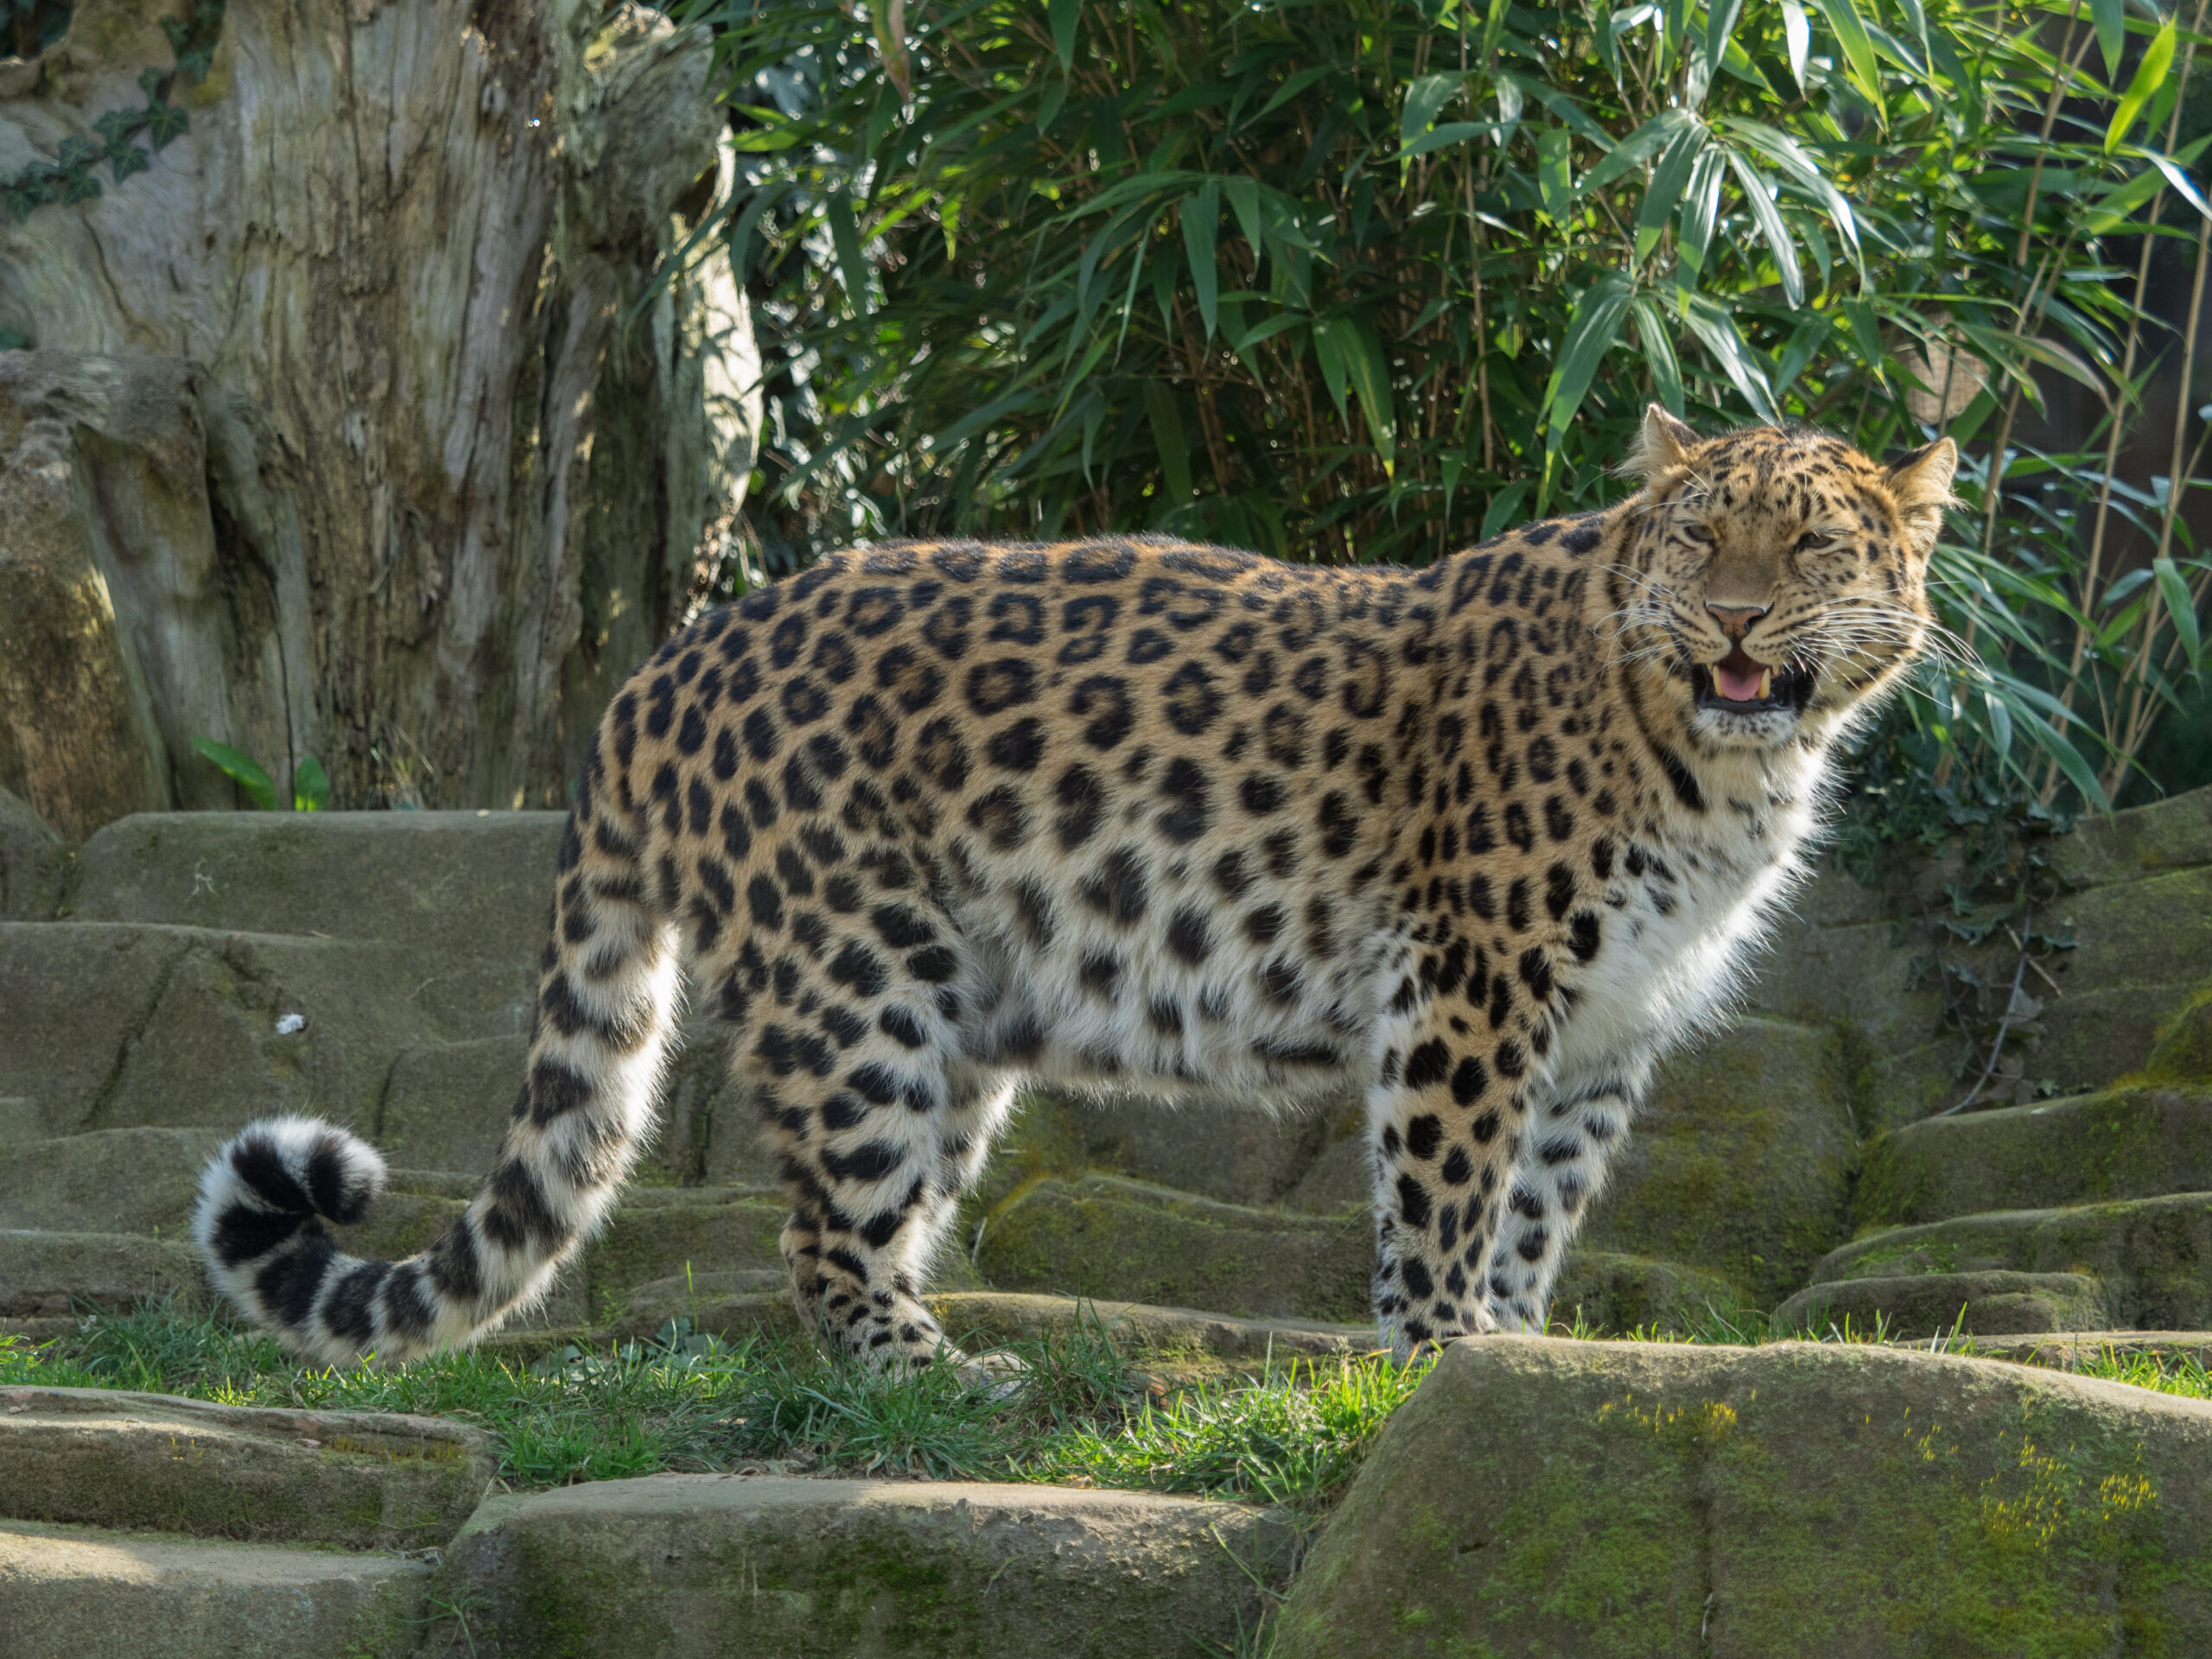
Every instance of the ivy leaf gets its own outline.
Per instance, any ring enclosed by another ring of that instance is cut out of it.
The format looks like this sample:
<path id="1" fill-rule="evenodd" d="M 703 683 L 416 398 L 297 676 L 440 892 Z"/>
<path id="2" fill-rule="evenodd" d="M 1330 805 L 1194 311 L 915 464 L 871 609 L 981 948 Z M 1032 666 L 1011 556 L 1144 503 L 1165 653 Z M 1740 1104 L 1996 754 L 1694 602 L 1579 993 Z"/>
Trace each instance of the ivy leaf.
<path id="1" fill-rule="evenodd" d="M 147 111 L 147 136 L 156 152 L 175 137 L 184 133 L 188 129 L 188 118 L 186 112 L 174 105 L 163 103 L 150 105 Z"/>
<path id="2" fill-rule="evenodd" d="M 105 113 L 95 121 L 94 126 L 105 141 L 105 151 L 111 157 L 119 148 L 124 145 L 143 120 L 143 110 L 118 109 Z"/>
<path id="3" fill-rule="evenodd" d="M 190 51 L 179 54 L 176 62 L 176 72 L 194 82 L 203 81 L 211 67 L 213 47 L 213 41 L 194 47 Z"/>
<path id="4" fill-rule="evenodd" d="M 146 151 L 126 140 L 109 151 L 108 156 L 114 181 L 119 184 L 137 172 L 147 170 L 150 166 L 150 159 Z"/>
<path id="5" fill-rule="evenodd" d="M 66 206 L 99 197 L 103 191 L 99 180 L 80 167 L 64 173 L 61 182 L 61 203 Z"/>
<path id="6" fill-rule="evenodd" d="M 150 67 L 142 72 L 137 83 L 150 104 L 161 101 L 161 84 L 164 77 L 164 72 L 157 67 Z"/>
<path id="7" fill-rule="evenodd" d="M 99 158 L 103 154 L 104 145 L 86 138 L 73 137 L 63 141 L 58 149 L 56 165 L 64 172 L 80 169 L 84 165 Z"/>
<path id="8" fill-rule="evenodd" d="M 186 21 L 171 16 L 166 16 L 158 20 L 159 26 L 170 45 L 174 54 L 182 54 L 191 40 L 191 26 Z"/>

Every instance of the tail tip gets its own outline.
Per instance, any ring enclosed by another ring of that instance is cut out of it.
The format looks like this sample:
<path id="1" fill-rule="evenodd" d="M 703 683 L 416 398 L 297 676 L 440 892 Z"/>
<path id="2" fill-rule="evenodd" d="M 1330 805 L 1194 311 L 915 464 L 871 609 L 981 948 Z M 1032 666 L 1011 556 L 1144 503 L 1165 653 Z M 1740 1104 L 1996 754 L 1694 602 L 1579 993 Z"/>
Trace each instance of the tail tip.
<path id="1" fill-rule="evenodd" d="M 340 1225 L 359 1221 L 385 1188 L 388 1173 L 381 1155 L 365 1141 L 344 1129 L 315 1118 L 288 1115 L 255 1122 L 226 1143 L 202 1173 L 199 1212 L 204 1224 L 238 1204 L 269 1215 L 320 1217 Z"/>

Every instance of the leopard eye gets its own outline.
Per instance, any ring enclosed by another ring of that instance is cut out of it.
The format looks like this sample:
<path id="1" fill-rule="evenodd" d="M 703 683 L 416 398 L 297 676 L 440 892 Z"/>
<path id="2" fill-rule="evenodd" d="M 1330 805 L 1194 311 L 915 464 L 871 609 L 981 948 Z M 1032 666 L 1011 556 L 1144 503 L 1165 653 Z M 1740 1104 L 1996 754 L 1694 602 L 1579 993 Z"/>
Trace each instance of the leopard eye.
<path id="1" fill-rule="evenodd" d="M 1832 533 L 1818 531 L 1808 531 L 1799 537 L 1794 546 L 1793 551 L 1802 552 L 1825 550 L 1834 545 L 1838 538 Z"/>
<path id="2" fill-rule="evenodd" d="M 1704 524 L 1693 523 L 1683 526 L 1683 532 L 1689 539 L 1699 543 L 1709 545 L 1713 543 L 1716 538 L 1712 530 Z"/>

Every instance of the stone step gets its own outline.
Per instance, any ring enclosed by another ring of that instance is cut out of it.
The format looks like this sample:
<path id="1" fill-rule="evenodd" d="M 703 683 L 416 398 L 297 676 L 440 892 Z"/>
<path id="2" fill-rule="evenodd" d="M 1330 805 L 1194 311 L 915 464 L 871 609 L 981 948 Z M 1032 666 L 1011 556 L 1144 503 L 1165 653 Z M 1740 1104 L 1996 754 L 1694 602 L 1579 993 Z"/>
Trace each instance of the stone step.
<path id="1" fill-rule="evenodd" d="M 2212 1403 L 2031 1367 L 1867 1344 L 1783 1343 L 1753 1349 L 1491 1337 L 1452 1344 L 1418 1392 L 1386 1422 L 1351 1488 L 1309 1552 L 1275 1629 L 1278 1659 L 1363 1659 L 1376 1653 L 1711 1656 L 1711 1659 L 1837 1659 L 1936 1652 L 1957 1659 L 2013 1659 L 2022 1654 L 2212 1653 L 2212 1600 L 2204 1594 L 2203 1563 L 2212 1559 Z"/>
<path id="2" fill-rule="evenodd" d="M 2002 1209 L 2039 1208 L 2212 1190 L 2212 1094 L 2138 1086 L 2042 1103 L 1929 1119 L 1878 1137 L 1868 1147 L 1855 1202 L 1861 1226 L 1920 1224 Z"/>
<path id="3" fill-rule="evenodd" d="M 493 1167 L 526 1069 L 527 1039 L 518 1033 L 462 1041 L 423 1044 L 400 1053 L 392 1067 L 371 1136 L 394 1164 L 418 1169 L 483 1173 Z M 760 1117 L 748 1097 L 727 1078 L 726 1033 L 710 1020 L 687 1020 L 682 1043 L 672 1048 L 658 1099 L 659 1129 L 639 1166 L 639 1180 L 671 1185 L 773 1185 L 777 1181 L 775 1160 L 760 1144 Z"/>
<path id="4" fill-rule="evenodd" d="M 1985 1270 L 1862 1277 L 1811 1286 L 1790 1296 L 1775 1312 L 1782 1328 L 1824 1333 L 1847 1325 L 1863 1336 L 1880 1328 L 1894 1338 L 1912 1340 L 1960 1331 L 1979 1337 L 2100 1329 L 2110 1320 L 2104 1286 L 2097 1279 L 2082 1274 Z"/>
<path id="5" fill-rule="evenodd" d="M 41 1135 L 151 1125 L 234 1129 L 276 1110 L 309 1110 L 366 1130 L 397 1055 L 439 1033 L 451 1003 L 438 969 L 391 946 L 167 926 L 73 922 L 0 924 L 0 1095 L 35 1100 Z M 463 1026 L 480 1027 L 489 1016 L 478 1010 L 452 1015 Z M 511 1025 L 527 1019 L 526 1006 L 498 1016 Z M 278 1030 L 286 1015 L 303 1017 L 302 1028 Z"/>
<path id="6" fill-rule="evenodd" d="M 46 920 L 54 917 L 63 899 L 72 861 L 60 839 L 25 800 L 9 791 L 0 789 L 0 920 Z"/>
<path id="7" fill-rule="evenodd" d="M 83 848 L 73 915 L 86 921 L 148 922 L 259 933 L 313 934 L 343 940 L 389 942 L 415 957 L 510 965 L 525 996 L 543 945 L 564 815 L 557 812 L 392 811 L 298 814 L 243 812 L 141 814 L 102 827 Z"/>
<path id="8" fill-rule="evenodd" d="M 0 1160 L 0 1228 L 67 1232 L 137 1233 L 176 1237 L 188 1236 L 201 1168 L 225 1141 L 224 1132 L 213 1129 L 143 1128 L 101 1131 L 11 1145 Z"/>
<path id="9" fill-rule="evenodd" d="M 1284 1318 L 1353 1323 L 1368 1314 L 1373 1255 L 1372 1223 L 1363 1216 L 1323 1217 L 1228 1205 L 1126 1179 L 1096 1175 L 1070 1179 L 1047 1177 L 1019 1191 L 985 1216 L 969 1259 L 992 1288 L 1217 1309 L 1243 1318 Z"/>
<path id="10" fill-rule="evenodd" d="M 990 1289 L 1218 1310 L 1238 1318 L 1365 1325 L 1372 1316 L 1373 1223 L 1365 1211 L 1331 1217 L 1227 1205 L 1117 1177 L 1094 1174 L 1073 1179 L 1047 1177 L 1018 1189 L 982 1218 L 969 1254 L 976 1269 Z M 1554 1318 L 1617 1332 L 1653 1325 L 1677 1330 L 1696 1322 L 1710 1305 L 1728 1313 L 1741 1308 L 1743 1294 L 1727 1280 L 1683 1264 L 1589 1249 L 1571 1255 L 1554 1296 Z"/>
<path id="11" fill-rule="evenodd" d="M 358 1554 L 118 1532 L 101 1529 L 0 1521 L 0 1647 L 11 1653 L 72 1656 L 72 1659 L 229 1659 L 277 1655 L 353 1659 L 398 1659 L 416 1651 L 429 1624 L 427 1562 L 389 1554 Z"/>
<path id="12" fill-rule="evenodd" d="M 1844 1043 L 1832 1027 L 1745 1014 L 1726 1028 L 1662 1063 L 1647 1103 L 1585 1222 L 1584 1247 L 1685 1264 L 1728 1281 L 1756 1306 L 1766 1306 L 1802 1282 L 1815 1261 L 1850 1236 L 1852 1179 L 1859 1154 Z"/>
<path id="13" fill-rule="evenodd" d="M 1872 1233 L 1833 1252 L 1815 1268 L 1812 1288 L 1861 1279 L 1990 1272 L 2087 1274 L 2102 1283 L 2107 1324 L 2144 1328 L 2192 1328 L 2212 1325 L 2212 1193 L 2198 1192 L 2063 1208 L 1991 1212 Z"/>
<path id="14" fill-rule="evenodd" d="M 0 1230 L 0 1319 L 50 1321 L 77 1314 L 85 1306 L 121 1308 L 146 1299 L 174 1298 L 180 1313 L 204 1311 L 211 1300 L 200 1261 L 188 1240 L 119 1234 Z"/>
<path id="15" fill-rule="evenodd" d="M 240 1408 L 165 1395 L 99 1389 L 0 1387 L 0 1503 L 10 1519 L 87 1523 L 134 1530 L 355 1549 L 418 1549 L 442 1546 L 467 1517 L 493 1478 L 496 1465 L 486 1433 L 448 1420 L 377 1413 Z"/>
<path id="16" fill-rule="evenodd" d="M 1265 1594 L 1288 1575 L 1294 1529 L 1274 1514 L 1249 1505 L 1157 1494 L 976 1483 L 821 1480 L 762 1476 L 664 1475 L 487 1499 L 445 1553 L 432 1597 L 471 1610 L 467 1627 L 433 1627 L 426 1654 L 507 1659 L 561 1652 L 615 1659 L 708 1659 L 708 1656 L 962 1654 L 975 1659 L 1028 1659 L 1038 1654 L 1117 1656 L 1223 1651 L 1257 1624 Z"/>

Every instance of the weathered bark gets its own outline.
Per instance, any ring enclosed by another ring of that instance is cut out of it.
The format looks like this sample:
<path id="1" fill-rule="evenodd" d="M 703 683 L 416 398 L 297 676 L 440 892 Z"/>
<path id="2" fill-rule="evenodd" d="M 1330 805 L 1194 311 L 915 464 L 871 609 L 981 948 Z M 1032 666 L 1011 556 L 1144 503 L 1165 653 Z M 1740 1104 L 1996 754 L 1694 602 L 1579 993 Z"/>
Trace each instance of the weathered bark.
<path id="1" fill-rule="evenodd" d="M 0 354 L 0 434 L 37 428 L 36 451 L 67 475 L 82 508 L 73 572 L 39 550 L 46 586 L 113 619 L 104 632 L 63 616 L 0 641 L 23 667 L 0 680 L 0 732 L 34 730 L 50 747 L 70 717 L 15 687 L 62 668 L 103 692 L 128 733 L 86 741 L 144 760 L 152 779 L 91 792 L 0 735 L 0 782 L 78 830 L 133 805 L 227 805 L 231 786 L 188 747 L 202 734 L 258 755 L 281 784 L 301 754 L 322 758 L 340 804 L 561 804 L 610 676 L 623 673 L 681 607 L 703 529 L 735 510 L 759 416 L 743 305 L 720 261 L 638 312 L 656 263 L 684 226 L 672 210 L 715 162 L 718 114 L 704 91 L 709 41 L 639 10 L 601 15 L 563 0 L 231 0 L 211 73 L 199 86 L 175 86 L 192 128 L 97 199 L 0 222 L 0 330 L 29 337 L 33 353 Z M 163 0 L 84 0 L 64 39 L 32 66 L 0 63 L 0 176 L 143 99 L 138 75 L 170 63 Z M 32 547 L 0 517 L 0 592 Z M 0 458 L 0 495 L 19 493 L 25 463 Z M 708 335 L 719 328 L 737 366 L 715 361 Z"/>

